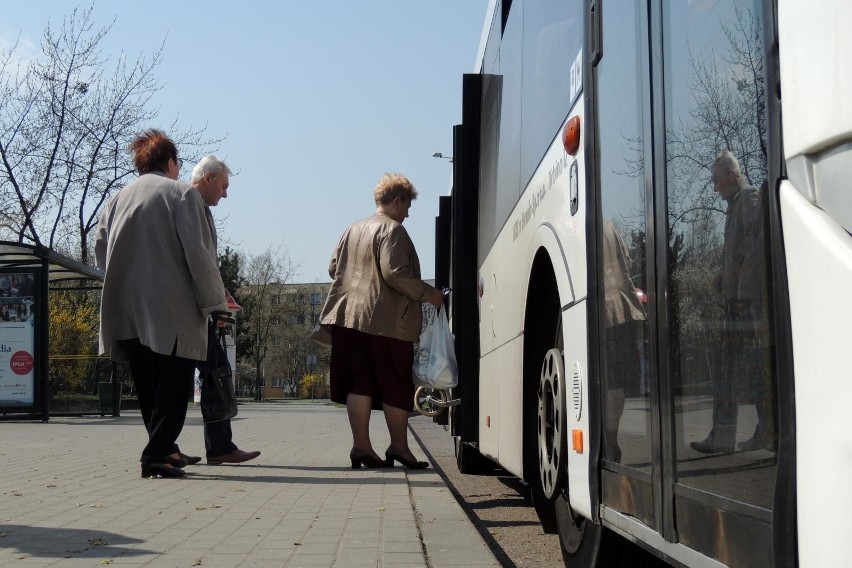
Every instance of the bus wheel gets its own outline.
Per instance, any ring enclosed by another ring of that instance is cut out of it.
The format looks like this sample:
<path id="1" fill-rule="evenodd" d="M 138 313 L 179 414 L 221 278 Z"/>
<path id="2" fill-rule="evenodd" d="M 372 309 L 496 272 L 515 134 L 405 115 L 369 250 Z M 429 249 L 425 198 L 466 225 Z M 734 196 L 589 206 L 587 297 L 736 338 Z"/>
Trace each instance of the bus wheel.
<path id="1" fill-rule="evenodd" d="M 666 563 L 611 530 L 573 513 L 565 495 L 560 495 L 555 502 L 556 520 L 563 559 L 565 566 L 581 568 L 659 568 L 668 567 Z"/>
<path id="2" fill-rule="evenodd" d="M 562 559 L 566 566 L 613 567 L 632 566 L 632 563 L 620 564 L 616 560 L 621 557 L 620 539 L 614 534 L 582 516 L 574 514 L 565 495 L 560 495 L 554 504 L 556 509 L 556 524 L 559 528 L 559 543 L 562 550 Z M 616 537 L 611 539 L 607 536 Z"/>
<path id="3" fill-rule="evenodd" d="M 538 441 L 538 456 L 539 470 L 543 495 L 549 499 L 555 499 L 562 490 L 566 460 L 567 445 L 566 432 L 566 422 L 564 414 L 564 401 L 565 375 L 562 355 L 559 349 L 553 348 L 546 352 L 542 363 L 538 394 L 538 421 L 537 425 Z"/>
<path id="4" fill-rule="evenodd" d="M 566 566 L 589 567 L 597 565 L 597 559 L 603 527 L 599 526 L 579 515 L 575 515 L 571 509 L 566 496 L 560 494 L 555 501 L 556 519 L 563 559 Z"/>

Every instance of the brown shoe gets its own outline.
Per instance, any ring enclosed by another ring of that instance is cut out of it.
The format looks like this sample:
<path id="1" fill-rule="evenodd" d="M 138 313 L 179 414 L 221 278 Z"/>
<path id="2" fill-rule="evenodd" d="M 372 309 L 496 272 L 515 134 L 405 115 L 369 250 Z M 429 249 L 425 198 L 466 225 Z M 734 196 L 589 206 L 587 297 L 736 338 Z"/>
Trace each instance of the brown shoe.
<path id="1" fill-rule="evenodd" d="M 251 451 L 247 452 L 239 449 L 237 449 L 232 452 L 224 455 L 207 458 L 207 464 L 212 465 L 219 465 L 225 463 L 242 463 L 254 459 L 260 455 L 261 451 Z"/>

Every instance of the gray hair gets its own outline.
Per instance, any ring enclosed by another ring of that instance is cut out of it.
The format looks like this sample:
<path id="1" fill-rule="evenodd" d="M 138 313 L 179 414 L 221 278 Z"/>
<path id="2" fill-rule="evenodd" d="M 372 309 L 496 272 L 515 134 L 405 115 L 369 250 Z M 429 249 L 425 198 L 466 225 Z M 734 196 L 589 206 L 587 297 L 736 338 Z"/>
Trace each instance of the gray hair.
<path id="1" fill-rule="evenodd" d="M 205 174 L 210 173 L 217 176 L 225 172 L 228 175 L 233 175 L 230 169 L 224 162 L 213 155 L 208 155 L 200 160 L 193 169 L 190 183 L 197 183 Z"/>
<path id="2" fill-rule="evenodd" d="M 717 172 L 732 172 L 737 178 L 741 178 L 742 176 L 740 165 L 736 157 L 728 150 L 723 150 L 716 158 L 713 163 L 713 169 Z"/>

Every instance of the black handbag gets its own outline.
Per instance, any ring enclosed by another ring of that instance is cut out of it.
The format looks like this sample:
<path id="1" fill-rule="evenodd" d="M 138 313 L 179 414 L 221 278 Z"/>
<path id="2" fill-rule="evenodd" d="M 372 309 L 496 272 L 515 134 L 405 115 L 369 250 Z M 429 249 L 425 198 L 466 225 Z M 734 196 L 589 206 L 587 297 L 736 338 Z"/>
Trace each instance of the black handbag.
<path id="1" fill-rule="evenodd" d="M 236 416 L 238 412 L 231 367 L 227 357 L 225 338 L 225 327 L 218 328 L 215 321 L 223 316 L 215 315 L 208 320 L 208 351 L 207 360 L 198 364 L 201 383 L 201 406 L 203 422 L 208 423 L 217 422 L 230 419 Z"/>

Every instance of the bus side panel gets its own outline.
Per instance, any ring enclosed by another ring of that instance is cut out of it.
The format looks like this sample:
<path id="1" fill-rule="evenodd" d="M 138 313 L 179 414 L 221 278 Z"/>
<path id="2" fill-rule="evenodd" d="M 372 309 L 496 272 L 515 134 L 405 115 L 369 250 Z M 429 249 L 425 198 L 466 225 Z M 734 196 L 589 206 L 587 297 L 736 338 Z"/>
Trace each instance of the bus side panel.
<path id="1" fill-rule="evenodd" d="M 500 369 L 497 350 L 484 354 L 479 363 L 480 374 L 479 387 L 479 399 L 478 450 L 482 454 L 499 463 L 499 447 L 498 426 L 501 417 L 495 410 L 498 404 L 497 398 L 499 390 L 500 374 Z"/>
<path id="2" fill-rule="evenodd" d="M 501 467 L 518 476 L 522 476 L 522 438 L 521 419 L 523 378 L 522 373 L 522 343 L 523 313 L 521 279 L 518 275 L 526 272 L 508 269 L 529 264 L 516 247 L 501 248 L 501 236 L 480 269 L 480 343 L 482 355 L 480 361 L 479 451 L 499 463 Z M 500 263 L 495 263 L 494 259 L 500 259 Z"/>
<path id="3" fill-rule="evenodd" d="M 799 562 L 801 566 L 836 566 L 838 559 L 852 558 L 852 541 L 848 535 L 848 510 L 852 500 L 852 487 L 848 479 L 852 464 L 852 439 L 849 435 L 848 407 L 852 399 L 852 365 L 850 361 L 850 323 L 852 319 L 852 237 L 825 213 L 808 202 L 791 183 L 783 182 L 780 195 L 789 288 L 793 351 L 795 370 L 796 426 Z"/>
<path id="4" fill-rule="evenodd" d="M 590 435 L 590 405 L 589 392 L 586 294 L 587 288 L 586 236 L 585 223 L 586 203 L 584 155 L 581 149 L 575 158 L 566 154 L 558 137 L 544 158 L 530 188 L 551 186 L 542 207 L 541 222 L 530 244 L 527 258 L 533 259 L 540 248 L 546 250 L 551 261 L 558 288 L 562 312 L 563 355 L 567 385 L 563 390 L 568 450 L 568 492 L 572 510 L 592 519 L 589 475 Z M 581 430 L 584 446 L 581 452 L 572 450 L 572 430 Z M 569 117 L 578 116 L 583 120 L 583 97 L 574 105 L 574 110 Z M 579 200 L 576 212 L 571 214 L 572 185 L 577 187 L 576 193 Z"/>
<path id="5" fill-rule="evenodd" d="M 586 326 L 587 322 L 587 311 L 585 303 L 581 303 L 563 311 L 563 332 L 565 340 L 564 361 L 567 379 L 570 385 L 565 390 L 568 400 L 566 405 L 567 431 L 569 435 L 568 460 L 568 490 L 569 500 L 572 510 L 590 519 L 592 518 L 589 473 L 590 438 L 589 434 L 590 414 L 588 391 L 587 338 Z M 574 430 L 583 431 L 583 440 L 584 446 L 580 452 L 572 448 L 570 433 Z"/>
<path id="6" fill-rule="evenodd" d="M 524 396 L 535 396 L 534 392 L 524 392 L 523 361 L 523 342 L 529 330 L 524 330 L 528 290 L 533 273 L 533 262 L 541 249 L 545 251 L 556 281 L 561 308 L 583 299 L 577 293 L 585 294 L 586 282 L 585 255 L 584 205 L 580 204 L 577 213 L 571 217 L 571 179 L 578 185 L 583 178 L 582 155 L 576 161 L 565 153 L 561 143 L 561 137 L 557 136 L 512 212 L 480 269 L 480 345 L 484 356 L 482 362 L 481 383 L 480 432 L 496 428 L 498 433 L 480 434 L 481 451 L 493 458 L 503 467 L 514 474 L 528 477 L 539 473 L 523 471 L 524 442 L 523 421 Z M 496 390 L 497 394 L 488 394 L 485 390 Z M 574 108 L 583 109 L 581 100 Z M 588 429 L 583 434 L 588 439 Z"/>
<path id="7" fill-rule="evenodd" d="M 523 471 L 523 452 L 519 450 L 523 447 L 523 430 L 516 425 L 523 423 L 521 381 L 510 381 L 509 390 L 501 390 L 498 395 L 497 415 L 498 419 L 499 459 L 504 468 L 516 475 L 520 475 Z M 511 376 L 521 376 L 522 368 L 516 364 L 523 359 L 523 343 L 521 337 L 517 337 L 508 343 L 499 350 L 497 359 L 500 369 L 510 369 Z"/>

